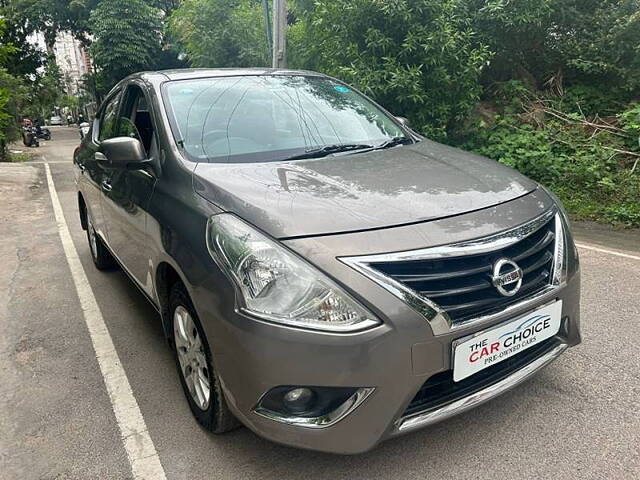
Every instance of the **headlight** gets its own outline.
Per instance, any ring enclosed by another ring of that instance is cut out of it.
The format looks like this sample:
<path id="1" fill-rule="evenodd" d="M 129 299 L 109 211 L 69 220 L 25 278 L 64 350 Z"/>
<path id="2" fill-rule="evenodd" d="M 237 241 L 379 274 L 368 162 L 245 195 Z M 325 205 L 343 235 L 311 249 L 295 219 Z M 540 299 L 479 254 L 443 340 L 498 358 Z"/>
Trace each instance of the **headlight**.
<path id="1" fill-rule="evenodd" d="M 207 227 L 207 244 L 210 254 L 234 280 L 241 294 L 241 310 L 265 320 L 312 329 L 345 332 L 365 329 L 379 323 L 372 314 L 358 304 L 322 273 L 277 243 L 233 215 L 229 214 L 221 214 L 210 217 Z"/>
<path id="2" fill-rule="evenodd" d="M 555 285 L 562 285 L 566 280 L 567 274 L 566 245 L 566 236 L 564 232 L 565 227 L 561 218 L 561 214 L 557 213 L 555 217 L 555 226 L 556 238 L 554 254 L 554 267 L 552 279 L 552 283 Z"/>
<path id="3" fill-rule="evenodd" d="M 552 281 L 553 285 L 561 285 L 565 283 L 567 278 L 568 264 L 567 252 L 569 248 L 573 246 L 575 253 L 576 263 L 577 261 L 577 251 L 573 245 L 568 245 L 570 239 L 569 222 L 567 213 L 558 197 L 546 187 L 542 186 L 542 189 L 549 195 L 556 205 L 559 211 L 556 215 L 555 222 L 556 240 L 554 256 L 554 269 L 552 277 Z"/>

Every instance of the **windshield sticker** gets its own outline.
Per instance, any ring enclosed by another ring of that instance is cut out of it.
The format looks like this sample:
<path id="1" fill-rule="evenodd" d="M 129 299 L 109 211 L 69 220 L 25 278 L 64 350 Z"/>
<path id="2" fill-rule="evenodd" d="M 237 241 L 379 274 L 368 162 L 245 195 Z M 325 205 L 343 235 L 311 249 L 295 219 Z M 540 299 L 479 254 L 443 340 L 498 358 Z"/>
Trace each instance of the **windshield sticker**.
<path id="1" fill-rule="evenodd" d="M 350 91 L 349 88 L 346 87 L 341 85 L 336 85 L 338 86 L 334 86 L 334 89 L 339 92 L 342 93 L 347 93 Z"/>

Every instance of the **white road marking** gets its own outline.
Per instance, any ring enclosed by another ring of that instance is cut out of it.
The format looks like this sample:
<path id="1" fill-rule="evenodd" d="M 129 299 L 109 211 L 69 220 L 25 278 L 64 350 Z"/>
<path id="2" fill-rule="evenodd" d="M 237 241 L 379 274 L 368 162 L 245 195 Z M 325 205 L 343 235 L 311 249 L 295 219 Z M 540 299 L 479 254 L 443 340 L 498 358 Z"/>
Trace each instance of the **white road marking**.
<path id="1" fill-rule="evenodd" d="M 29 160 L 21 163 L 26 164 L 67 164 L 71 165 L 72 164 L 72 160 Z"/>
<path id="2" fill-rule="evenodd" d="M 49 191 L 59 234 L 80 302 L 84 317 L 104 381 L 112 406 L 134 477 L 140 479 L 165 480 L 166 476 L 138 405 L 109 333 L 71 237 L 53 181 L 48 163 L 44 163 Z"/>
<path id="3" fill-rule="evenodd" d="M 586 250 L 590 250 L 598 252 L 630 259 L 636 260 L 640 260 L 640 256 L 633 255 L 621 252 L 605 249 L 598 247 L 590 245 L 580 243 L 576 243 L 577 248 L 578 247 Z"/>

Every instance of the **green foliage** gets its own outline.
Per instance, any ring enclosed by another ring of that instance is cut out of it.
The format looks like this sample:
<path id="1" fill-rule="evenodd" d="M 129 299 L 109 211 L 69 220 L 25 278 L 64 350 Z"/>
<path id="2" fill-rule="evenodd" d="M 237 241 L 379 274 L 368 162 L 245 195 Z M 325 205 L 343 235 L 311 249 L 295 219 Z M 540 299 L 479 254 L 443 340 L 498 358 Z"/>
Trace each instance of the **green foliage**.
<path id="1" fill-rule="evenodd" d="M 3 15 L 12 26 L 11 33 L 17 46 L 30 48 L 27 37 L 36 32 L 42 33 L 48 46 L 53 46 L 58 31 L 69 31 L 87 42 L 87 24 L 89 13 L 96 5 L 99 0 L 4 0 L 0 6 Z"/>
<path id="2" fill-rule="evenodd" d="M 623 130 L 627 135 L 629 139 L 628 144 L 629 148 L 638 148 L 640 151 L 640 104 L 634 103 L 626 110 L 619 115 L 620 120 L 620 124 Z"/>
<path id="3" fill-rule="evenodd" d="M 628 90 L 637 90 L 640 86 L 640 56 L 637 49 L 640 44 L 640 0 L 570 0 L 571 11 L 564 13 L 571 16 L 557 42 L 559 50 L 567 64 L 567 70 L 577 80 L 589 82 L 604 82 L 608 87 L 619 86 Z M 564 6 L 564 2 L 556 0 L 560 8 Z"/>
<path id="4" fill-rule="evenodd" d="M 0 160 L 4 155 L 4 147 L 7 140 L 10 140 L 10 129 L 14 121 L 14 119 L 10 113 L 8 108 L 9 100 L 9 92 L 5 89 L 0 89 L 0 143 L 2 146 L 2 152 L 0 152 Z"/>
<path id="5" fill-rule="evenodd" d="M 14 163 L 17 163 L 29 161 L 33 160 L 33 156 L 32 156 L 31 152 L 27 152 L 15 153 L 9 152 L 7 156 L 7 161 Z"/>
<path id="6" fill-rule="evenodd" d="M 563 78 L 570 82 L 599 83 L 604 81 L 608 88 L 619 87 L 631 90 L 640 88 L 640 57 L 636 48 L 640 43 L 640 0 L 464 0 L 475 31 L 481 41 L 488 45 L 495 56 L 482 79 L 487 83 L 515 78 L 525 79 L 540 87 L 553 76 L 560 83 Z"/>
<path id="7" fill-rule="evenodd" d="M 563 111 L 582 114 L 588 116 L 606 116 L 615 115 L 626 106 L 625 105 L 630 99 L 626 92 L 619 89 L 604 89 L 597 85 L 579 83 L 570 86 L 565 89 L 562 96 L 557 99 L 557 107 Z"/>
<path id="8" fill-rule="evenodd" d="M 59 106 L 60 100 L 64 96 L 64 92 L 60 70 L 53 57 L 49 57 L 45 65 L 46 67 L 44 73 L 36 76 L 31 85 L 29 96 L 29 104 L 22 109 L 20 113 L 35 118 L 47 118 L 53 111 L 55 106 Z"/>
<path id="9" fill-rule="evenodd" d="M 143 0 L 101 0 L 91 13 L 89 23 L 95 38 L 90 50 L 96 66 L 99 70 L 105 91 L 124 77 L 132 73 L 152 68 L 161 51 L 162 33 L 162 12 Z"/>
<path id="10" fill-rule="evenodd" d="M 317 0 L 311 7 L 308 3 L 298 12 L 299 20 L 292 28 L 291 36 L 294 66 L 307 67 L 337 76 L 357 86 L 397 114 L 409 117 L 415 127 L 435 137 L 444 138 L 451 125 L 462 120 L 477 101 L 481 91 L 479 79 L 482 68 L 491 56 L 487 48 L 476 40 L 468 18 L 464 16 L 458 0 L 397 0 L 391 1 L 369 0 Z"/>
<path id="11" fill-rule="evenodd" d="M 22 87 L 18 79 L 10 74 L 5 67 L 17 49 L 11 43 L 7 43 L 5 34 L 7 30 L 6 20 L 0 17 L 0 161 L 5 160 L 6 154 L 6 144 L 15 138 L 17 131 L 15 121 L 18 105 L 24 94 Z"/>
<path id="12" fill-rule="evenodd" d="M 270 64 L 270 57 L 265 36 L 262 6 L 254 0 L 183 0 L 180 6 L 171 16 L 169 24 L 171 35 L 184 50 L 192 66 L 199 67 L 245 67 L 266 66 Z"/>
<path id="13" fill-rule="evenodd" d="M 604 220 L 626 226 L 640 226 L 640 175 L 633 168 L 640 156 L 640 105 L 632 104 L 617 116 L 604 120 L 597 116 L 587 117 L 580 113 L 556 110 L 565 100 L 549 94 L 531 101 L 531 92 L 525 92 L 529 96 L 511 97 L 494 106 L 498 112 L 488 121 L 484 118 L 471 124 L 461 142 L 465 147 L 501 162 L 548 186 L 558 194 L 568 209 L 576 218 Z M 504 89 L 510 92 L 517 91 L 522 95 L 521 84 L 510 82 Z M 583 100 L 584 110 L 593 110 L 594 106 Z M 596 106 L 603 100 L 595 96 Z"/>

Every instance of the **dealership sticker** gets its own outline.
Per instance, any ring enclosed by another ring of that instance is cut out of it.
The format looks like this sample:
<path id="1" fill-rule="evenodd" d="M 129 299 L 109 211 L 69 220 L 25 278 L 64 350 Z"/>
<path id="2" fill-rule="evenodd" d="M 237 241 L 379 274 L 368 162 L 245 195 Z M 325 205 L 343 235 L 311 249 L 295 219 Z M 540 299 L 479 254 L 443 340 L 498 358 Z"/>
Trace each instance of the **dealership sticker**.
<path id="1" fill-rule="evenodd" d="M 557 334 L 560 328 L 562 308 L 562 301 L 557 301 L 508 323 L 465 339 L 454 342 L 454 360 L 453 379 L 457 382 L 515 355 Z"/>

